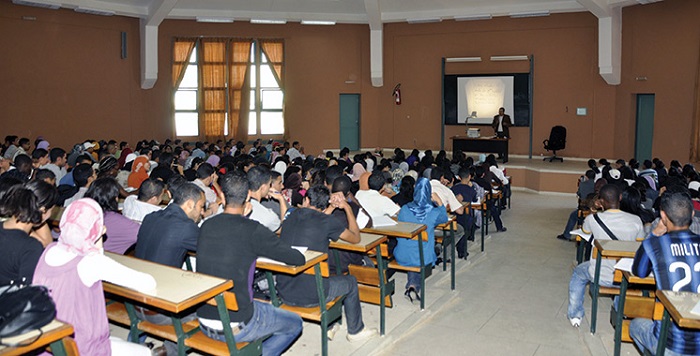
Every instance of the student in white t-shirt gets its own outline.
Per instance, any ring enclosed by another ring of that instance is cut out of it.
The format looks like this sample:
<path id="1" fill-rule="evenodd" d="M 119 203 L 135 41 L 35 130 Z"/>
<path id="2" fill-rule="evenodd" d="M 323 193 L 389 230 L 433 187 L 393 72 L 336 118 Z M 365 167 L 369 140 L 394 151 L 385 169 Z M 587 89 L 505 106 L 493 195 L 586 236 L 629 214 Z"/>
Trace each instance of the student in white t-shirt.
<path id="1" fill-rule="evenodd" d="M 145 216 L 153 212 L 161 210 L 160 204 L 162 200 L 162 196 L 165 190 L 165 183 L 157 179 L 150 178 L 141 183 L 138 195 L 131 195 L 126 198 L 124 202 L 122 213 L 125 217 L 138 222 L 142 222 Z"/>
<path id="2" fill-rule="evenodd" d="M 381 190 L 385 187 L 386 180 L 381 172 L 375 172 L 370 175 L 368 182 L 370 190 L 359 190 L 355 196 L 365 210 L 367 211 L 374 221 L 383 216 L 395 216 L 401 208 L 389 198 L 381 194 Z"/>
<path id="3" fill-rule="evenodd" d="M 277 231 L 280 227 L 282 221 L 287 211 L 287 204 L 285 198 L 280 192 L 271 190 L 271 174 L 268 168 L 261 166 L 256 166 L 249 169 L 246 175 L 248 180 L 250 201 L 252 207 L 252 211 L 249 217 L 251 219 L 257 221 L 269 229 L 273 232 Z M 261 204 L 262 198 L 268 198 L 276 200 L 280 206 L 279 214 Z"/>

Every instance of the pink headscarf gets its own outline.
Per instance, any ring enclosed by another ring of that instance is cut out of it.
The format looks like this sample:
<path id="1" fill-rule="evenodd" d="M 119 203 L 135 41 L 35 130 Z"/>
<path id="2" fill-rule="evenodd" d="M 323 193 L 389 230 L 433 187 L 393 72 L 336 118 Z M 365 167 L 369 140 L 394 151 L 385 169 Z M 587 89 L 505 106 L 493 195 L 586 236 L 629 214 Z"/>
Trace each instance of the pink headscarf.
<path id="1" fill-rule="evenodd" d="M 103 211 L 97 202 L 88 198 L 84 198 L 71 203 L 65 210 L 62 216 L 59 224 L 61 232 L 58 241 L 57 246 L 67 251 L 83 256 L 100 252 L 100 249 L 94 243 L 102 236 L 104 223 L 104 216 Z"/>
<path id="2" fill-rule="evenodd" d="M 363 174 L 367 172 L 363 166 L 359 163 L 355 163 L 353 166 L 352 172 L 352 176 L 351 178 L 353 182 L 354 182 L 358 181 Z"/>
<path id="3" fill-rule="evenodd" d="M 220 157 L 216 155 L 212 155 L 205 161 L 210 164 L 214 167 L 216 167 L 218 166 L 220 161 Z"/>

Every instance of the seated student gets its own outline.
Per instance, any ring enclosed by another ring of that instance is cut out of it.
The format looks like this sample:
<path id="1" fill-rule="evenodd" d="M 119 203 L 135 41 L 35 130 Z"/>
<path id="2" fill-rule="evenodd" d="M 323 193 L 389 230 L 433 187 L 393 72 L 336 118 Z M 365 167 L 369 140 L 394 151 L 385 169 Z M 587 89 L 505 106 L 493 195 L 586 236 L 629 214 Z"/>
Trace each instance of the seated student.
<path id="1" fill-rule="evenodd" d="M 58 197 L 58 193 L 55 185 L 41 180 L 36 179 L 26 184 L 25 187 L 33 192 L 37 199 L 39 210 L 42 215 L 42 219 L 40 223 L 33 226 L 30 233 L 30 236 L 38 240 L 45 249 L 53 240 L 53 236 L 49 225 L 47 221 L 51 216 L 53 208 L 56 204 Z M 54 174 L 47 170 L 50 174 Z"/>
<path id="2" fill-rule="evenodd" d="M 488 171 L 488 175 L 483 165 L 475 166 L 475 174 L 473 180 L 476 184 L 480 186 L 485 192 L 491 192 L 493 188 L 491 184 L 491 175 Z M 500 216 L 502 212 L 498 208 L 495 202 L 490 199 L 487 202 L 487 207 L 489 210 L 490 216 L 493 220 L 496 227 L 497 232 L 503 232 L 507 231 L 507 228 L 503 226 L 503 223 Z M 482 215 L 482 223 L 478 225 L 482 228 L 485 223 Z M 485 194 L 482 198 L 482 202 L 485 197 Z"/>
<path id="3" fill-rule="evenodd" d="M 585 233 L 590 234 L 597 240 L 612 240 L 633 241 L 637 238 L 645 237 L 643 226 L 640 217 L 621 211 L 619 207 L 622 196 L 621 190 L 615 184 L 607 184 L 600 189 L 599 194 L 604 212 L 589 215 L 584 221 L 582 229 Z M 569 296 L 568 317 L 572 326 L 579 327 L 584 314 L 583 301 L 586 287 L 594 278 L 597 257 L 592 255 L 590 260 L 582 263 L 575 267 L 569 284 Z M 600 260 L 601 266 L 599 283 L 603 286 L 612 286 L 615 261 L 610 259 Z M 615 236 L 608 234 L 605 227 Z"/>
<path id="4" fill-rule="evenodd" d="M 339 194 L 330 195 L 329 190 L 324 186 L 313 186 L 307 192 L 302 208 L 294 210 L 283 224 L 280 240 L 293 246 L 303 246 L 315 251 L 328 253 L 329 240 L 335 241 L 340 239 L 353 243 L 360 242 L 360 235 L 355 218 L 350 207 L 344 198 Z M 343 305 L 347 321 L 348 332 L 347 339 L 352 342 L 362 340 L 378 335 L 377 330 L 365 327 L 362 321 L 362 314 L 356 277 L 349 275 L 339 275 L 324 279 L 324 288 L 327 302 L 345 294 Z M 314 306 L 319 304 L 314 276 L 303 274 L 296 276 L 291 276 L 280 274 L 277 278 L 277 289 L 281 298 L 288 304 L 299 306 Z M 336 218 L 329 216 L 335 208 L 344 210 L 348 223 L 347 229 Z M 341 328 L 337 322 L 328 331 L 328 338 L 332 340 L 336 332 Z"/>
<path id="5" fill-rule="evenodd" d="M 221 204 L 221 199 L 218 195 L 221 191 L 221 190 L 217 183 L 218 177 L 213 166 L 205 162 L 200 165 L 196 170 L 197 178 L 192 182 L 197 186 L 205 193 L 206 203 L 204 215 L 205 218 L 213 215 L 217 213 Z"/>
<path id="6" fill-rule="evenodd" d="M 365 211 L 361 207 L 350 191 L 352 184 L 351 178 L 344 176 L 340 176 L 333 180 L 331 191 L 333 193 L 341 193 L 349 205 L 358 225 L 358 228 L 361 229 L 367 226 L 371 226 L 371 219 Z M 348 273 L 348 265 L 364 265 L 374 267 L 374 265 L 371 261 L 365 262 L 364 254 L 349 251 L 339 250 L 337 252 L 339 256 L 341 273 Z M 346 211 L 339 209 L 334 209 L 331 215 L 336 218 L 342 224 L 344 228 L 349 229 L 349 222 L 347 218 Z M 329 255 L 329 265 L 331 273 L 336 273 L 336 260 Z M 362 220 L 368 222 L 362 226 L 357 219 L 359 216 L 363 216 Z"/>
<path id="7" fill-rule="evenodd" d="M 162 200 L 162 196 L 165 190 L 165 183 L 158 179 L 149 178 L 142 183 L 139 189 L 138 195 L 129 195 L 124 201 L 122 214 L 133 221 L 142 222 L 145 216 L 153 212 L 163 210 L 159 205 Z"/>
<path id="8" fill-rule="evenodd" d="M 401 207 L 409 203 L 413 200 L 414 189 L 415 183 L 415 179 L 411 176 L 407 174 L 401 180 L 399 187 L 399 192 L 391 198 L 392 201 Z"/>
<path id="9" fill-rule="evenodd" d="M 451 189 L 460 203 L 476 203 L 479 199 L 477 195 L 476 185 L 471 181 L 472 177 L 472 171 L 465 168 L 459 168 L 458 175 L 461 181 L 452 187 Z M 456 221 L 458 222 L 466 232 L 471 232 L 475 220 L 473 215 L 469 213 L 468 209 L 465 207 L 465 212 L 461 218 Z M 457 242 L 456 248 L 460 259 L 469 253 L 466 250 L 466 240 L 463 238 Z M 468 237 L 473 239 L 473 235 Z"/>
<path id="10" fill-rule="evenodd" d="M 289 243 L 280 239 L 269 230 L 258 222 L 244 217 L 252 210 L 248 200 L 249 185 L 245 176 L 231 172 L 222 177 L 221 184 L 224 193 L 225 207 L 224 212 L 204 222 L 197 246 L 197 262 L 198 272 L 233 280 L 234 284 L 233 290 L 239 307 L 238 311 L 229 311 L 229 315 L 237 342 L 251 342 L 269 335 L 262 343 L 263 355 L 278 355 L 285 351 L 302 331 L 302 320 L 298 315 L 275 307 L 268 303 L 254 301 L 250 289 L 252 282 L 252 273 L 257 257 L 261 256 L 270 258 L 293 265 L 304 265 L 305 259 L 301 253 L 291 248 Z M 222 324 L 215 306 L 204 305 L 197 310 L 201 330 L 208 336 L 214 339 L 225 341 Z"/>
<path id="11" fill-rule="evenodd" d="M 96 174 L 91 165 L 87 164 L 81 164 L 73 169 L 72 174 L 77 190 L 72 196 L 65 200 L 63 206 L 66 207 L 72 202 L 82 198 L 96 178 Z"/>
<path id="12" fill-rule="evenodd" d="M 128 268 L 103 255 L 101 238 L 105 230 L 103 223 L 103 213 L 99 205 L 91 199 L 84 198 L 76 201 L 67 208 L 60 221 L 61 234 L 57 242 L 50 245 L 41 257 L 36 269 L 34 284 L 47 286 L 56 305 L 57 318 L 72 325 L 75 331 L 75 340 L 81 355 L 151 355 L 150 350 L 143 346 L 118 339 L 109 336 L 109 325 L 106 313 L 104 293 L 102 286 L 103 280 L 140 291 L 147 292 L 155 290 L 156 283 L 152 276 Z"/>
<path id="13" fill-rule="evenodd" d="M 577 194 L 579 206 L 582 206 L 581 202 L 587 199 L 590 195 L 595 193 L 595 172 L 592 170 L 587 170 L 579 183 Z M 578 220 L 578 213 L 579 209 L 576 209 L 571 212 L 563 233 L 557 236 L 557 239 L 563 240 L 567 241 L 571 239 L 570 231 L 574 229 Z"/>
<path id="14" fill-rule="evenodd" d="M 0 216 L 9 218 L 0 225 L 0 275 L 0 286 L 12 284 L 23 285 L 31 285 L 36 265 L 43 251 L 43 246 L 37 239 L 31 238 L 29 234 L 34 226 L 41 224 L 43 219 L 38 200 L 32 191 L 20 184 L 12 186 L 3 196 L 0 202 Z"/>
<path id="15" fill-rule="evenodd" d="M 447 209 L 458 216 L 457 221 L 463 220 L 463 215 L 465 212 L 465 208 L 452 191 L 447 185 L 451 183 L 451 172 L 447 172 L 440 167 L 435 167 L 431 169 L 430 178 L 431 191 L 438 196 Z M 457 228 L 454 233 L 456 241 L 464 241 L 463 239 L 466 230 L 462 224 L 457 224 Z M 440 230 L 436 232 L 441 236 L 449 236 L 449 232 Z"/>
<path id="16" fill-rule="evenodd" d="M 132 246 L 136 243 L 140 225 L 119 213 L 118 208 L 119 186 L 115 179 L 110 177 L 106 177 L 95 180 L 85 194 L 85 198 L 90 198 L 96 201 L 100 206 L 104 214 L 104 224 L 107 229 L 106 238 L 103 244 L 105 250 L 119 254 L 123 254 Z"/>
<path id="17" fill-rule="evenodd" d="M 135 158 L 132 164 L 131 172 L 128 178 L 128 187 L 138 189 L 144 180 L 148 179 L 148 173 L 150 169 L 151 165 L 148 156 L 141 155 Z"/>
<path id="18" fill-rule="evenodd" d="M 430 183 L 424 178 L 419 178 L 416 184 L 413 201 L 403 206 L 400 211 L 398 217 L 399 221 L 423 224 L 427 225 L 428 241 L 423 242 L 424 261 L 424 265 L 428 266 L 436 262 L 434 231 L 437 225 L 445 223 L 448 221 L 446 210 L 441 201 L 437 193 L 432 192 Z M 402 265 L 407 266 L 420 266 L 419 250 L 418 241 L 409 239 L 401 238 L 397 240 L 397 245 L 393 252 L 397 262 Z M 406 286 L 406 290 L 404 294 L 412 303 L 414 299 L 420 300 L 420 273 L 412 272 L 408 272 L 408 280 Z"/>
<path id="19" fill-rule="evenodd" d="M 49 154 L 47 150 L 41 148 L 37 148 L 32 152 L 32 156 L 33 168 L 36 169 L 40 168 L 45 165 L 49 163 Z"/>
<path id="20" fill-rule="evenodd" d="M 31 178 L 33 173 L 33 167 L 31 158 L 25 154 L 15 156 L 14 160 L 14 169 L 10 169 L 3 174 L 3 176 L 14 177 L 20 179 L 24 183 L 28 182 Z"/>
<path id="21" fill-rule="evenodd" d="M 700 271 L 693 268 L 698 262 L 699 256 L 692 248 L 686 249 L 686 253 L 676 253 L 684 250 L 685 246 L 697 246 L 700 242 L 700 237 L 688 230 L 693 216 L 693 207 L 690 199 L 685 192 L 666 192 L 660 197 L 661 221 L 637 250 L 631 272 L 640 277 L 646 277 L 653 271 L 658 290 L 666 290 L 696 292 L 700 287 Z M 688 329 L 681 329 L 672 321 L 665 355 L 697 355 L 700 351 L 700 332 Z M 655 353 L 657 349 L 661 322 L 642 318 L 635 318 L 631 323 L 629 329 L 630 335 L 637 346 L 641 351 Z"/>
<path id="22" fill-rule="evenodd" d="M 36 169 L 34 172 L 34 176 L 32 180 L 40 180 L 48 183 L 54 186 L 55 187 L 56 180 L 55 175 L 53 172 L 47 169 Z"/>
<path id="23" fill-rule="evenodd" d="M 58 184 L 59 186 L 59 193 L 61 190 L 60 186 L 63 185 L 72 187 L 75 186 L 74 178 L 72 173 L 74 168 L 78 165 L 83 164 L 87 164 L 92 165 L 93 163 L 90 155 L 86 154 L 79 155 L 75 154 L 73 161 L 67 159 L 68 172 L 60 179 Z M 70 155 L 73 156 L 73 154 Z"/>
<path id="24" fill-rule="evenodd" d="M 284 189 L 282 174 L 274 170 L 270 170 L 271 180 L 270 188 L 270 192 L 278 193 L 284 197 L 282 193 Z M 276 215 L 284 216 L 280 214 L 280 208 L 281 204 L 273 198 L 266 198 L 261 201 L 261 204 L 267 208 L 272 210 Z M 288 205 L 285 198 L 285 205 L 289 206 Z"/>
<path id="25" fill-rule="evenodd" d="M 259 222 L 273 232 L 277 231 L 280 227 L 281 223 L 284 218 L 287 211 L 287 205 L 284 196 L 278 192 L 274 192 L 270 189 L 271 183 L 271 174 L 268 168 L 261 166 L 254 166 L 246 173 L 249 186 L 249 190 L 250 202 L 252 207 L 252 211 L 249 218 Z M 276 200 L 280 206 L 280 211 L 278 214 L 261 204 L 262 198 L 270 198 Z"/>
<path id="26" fill-rule="evenodd" d="M 368 180 L 369 190 L 359 190 L 355 196 L 362 206 L 375 221 L 377 218 L 385 215 L 392 216 L 396 215 L 399 211 L 400 207 L 394 203 L 391 199 L 381 194 L 381 192 L 385 187 L 386 181 L 383 174 L 379 171 L 371 174 Z"/>

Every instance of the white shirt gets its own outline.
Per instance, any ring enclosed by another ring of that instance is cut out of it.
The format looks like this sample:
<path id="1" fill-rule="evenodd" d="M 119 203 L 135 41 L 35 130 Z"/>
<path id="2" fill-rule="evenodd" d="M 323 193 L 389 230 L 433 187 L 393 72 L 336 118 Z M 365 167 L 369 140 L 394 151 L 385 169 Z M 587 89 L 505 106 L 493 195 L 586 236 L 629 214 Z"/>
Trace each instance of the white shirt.
<path id="1" fill-rule="evenodd" d="M 252 211 L 249 217 L 252 220 L 254 220 L 260 223 L 273 232 L 277 231 L 280 227 L 281 223 L 279 215 L 272 210 L 264 206 L 259 202 L 255 199 L 249 199 L 252 206 Z"/>
<path id="2" fill-rule="evenodd" d="M 503 132 L 503 127 L 502 122 L 503 124 L 503 117 L 505 116 L 499 115 L 498 118 L 499 121 L 498 126 L 497 132 Z"/>
<path id="3" fill-rule="evenodd" d="M 385 215 L 394 216 L 400 211 L 400 207 L 389 198 L 380 194 L 377 190 L 359 190 L 355 196 L 362 206 L 372 218 Z"/>
<path id="4" fill-rule="evenodd" d="M 60 181 L 67 173 L 67 171 L 65 167 L 59 167 L 53 163 L 49 163 L 41 167 L 41 168 L 51 170 L 49 171 L 53 172 L 56 177 L 56 186 L 58 186 Z"/>
<path id="5" fill-rule="evenodd" d="M 462 205 L 451 190 L 447 187 L 443 185 L 440 181 L 434 179 L 430 181 L 431 188 L 433 193 L 436 193 L 446 207 L 448 207 L 450 211 L 455 211 L 463 206 Z"/>
<path id="6" fill-rule="evenodd" d="M 72 203 L 72 202 L 80 199 L 83 198 L 88 189 L 87 187 L 81 187 L 75 195 L 70 198 L 66 199 L 64 202 L 64 207 L 66 207 Z"/>
<path id="7" fill-rule="evenodd" d="M 138 200 L 136 195 L 129 195 L 124 201 L 122 213 L 125 217 L 138 222 L 142 222 L 145 216 L 153 212 L 161 210 L 161 207 L 144 202 Z"/>
<path id="8" fill-rule="evenodd" d="M 212 189 L 204 184 L 200 179 L 196 179 L 192 182 L 196 185 L 201 188 L 204 192 L 207 204 L 210 204 L 216 202 L 217 198 L 217 196 L 213 189 Z"/>
<path id="9" fill-rule="evenodd" d="M 502 170 L 501 170 L 495 166 L 490 166 L 489 171 L 501 181 L 503 185 L 507 185 L 509 184 L 509 180 L 507 178 L 504 174 Z"/>
<path id="10" fill-rule="evenodd" d="M 292 161 L 298 157 L 300 157 L 303 159 L 305 158 L 296 148 L 292 147 L 287 151 L 287 155 L 289 156 L 290 161 Z"/>

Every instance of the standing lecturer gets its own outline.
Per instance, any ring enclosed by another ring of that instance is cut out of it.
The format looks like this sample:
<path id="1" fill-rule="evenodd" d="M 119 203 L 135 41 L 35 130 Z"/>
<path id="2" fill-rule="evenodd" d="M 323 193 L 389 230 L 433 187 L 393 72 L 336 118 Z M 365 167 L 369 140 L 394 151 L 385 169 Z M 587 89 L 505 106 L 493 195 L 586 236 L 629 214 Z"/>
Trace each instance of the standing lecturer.
<path id="1" fill-rule="evenodd" d="M 512 126 L 512 122 L 510 116 L 505 114 L 505 110 L 502 106 L 499 110 L 498 116 L 497 114 L 494 118 L 491 125 L 493 128 L 497 137 L 502 138 L 508 138 L 510 137 L 508 128 Z"/>

